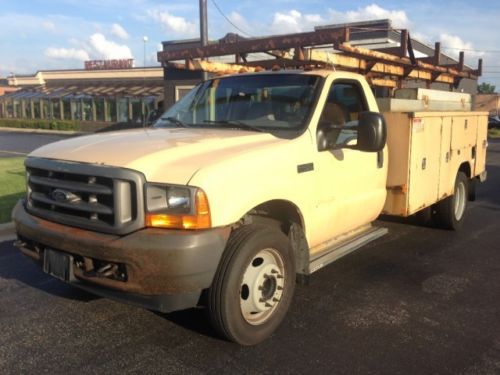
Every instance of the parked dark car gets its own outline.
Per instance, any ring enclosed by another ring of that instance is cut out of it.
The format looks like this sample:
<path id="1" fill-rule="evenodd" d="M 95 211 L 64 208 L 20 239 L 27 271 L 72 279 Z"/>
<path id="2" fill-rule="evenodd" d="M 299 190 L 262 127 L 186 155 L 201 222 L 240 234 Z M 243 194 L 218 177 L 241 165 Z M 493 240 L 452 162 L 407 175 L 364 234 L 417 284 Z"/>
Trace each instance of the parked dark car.
<path id="1" fill-rule="evenodd" d="M 488 119 L 488 128 L 500 128 L 500 116 L 498 115 L 494 116 L 490 116 Z"/>

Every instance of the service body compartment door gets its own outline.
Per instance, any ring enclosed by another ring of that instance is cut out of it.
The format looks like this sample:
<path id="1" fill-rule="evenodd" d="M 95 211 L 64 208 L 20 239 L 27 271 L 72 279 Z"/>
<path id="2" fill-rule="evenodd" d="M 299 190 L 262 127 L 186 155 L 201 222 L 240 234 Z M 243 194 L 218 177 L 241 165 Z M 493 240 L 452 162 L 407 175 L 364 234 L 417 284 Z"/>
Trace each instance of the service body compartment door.
<path id="1" fill-rule="evenodd" d="M 455 176 L 452 176 L 453 173 L 451 169 L 451 147 L 452 117 L 446 116 L 442 117 L 441 134 L 440 161 L 439 183 L 437 199 L 441 199 L 452 194 L 454 187 L 454 180 Z"/>
<path id="2" fill-rule="evenodd" d="M 460 115 L 455 114 L 452 119 L 452 150 L 455 151 L 471 148 L 475 145 L 477 129 L 477 115 L 470 115 L 466 114 Z"/>
<path id="3" fill-rule="evenodd" d="M 486 154 L 487 144 L 488 122 L 488 117 L 484 115 L 478 115 L 477 118 L 478 127 L 477 125 L 477 136 L 476 153 L 474 173 L 476 176 L 483 172 L 486 168 Z"/>
<path id="4" fill-rule="evenodd" d="M 411 126 L 411 151 L 410 164 L 408 213 L 411 214 L 436 202 L 438 196 L 439 182 L 440 159 L 441 139 L 441 117 L 430 117 L 426 118 L 418 117 L 414 117 Z"/>

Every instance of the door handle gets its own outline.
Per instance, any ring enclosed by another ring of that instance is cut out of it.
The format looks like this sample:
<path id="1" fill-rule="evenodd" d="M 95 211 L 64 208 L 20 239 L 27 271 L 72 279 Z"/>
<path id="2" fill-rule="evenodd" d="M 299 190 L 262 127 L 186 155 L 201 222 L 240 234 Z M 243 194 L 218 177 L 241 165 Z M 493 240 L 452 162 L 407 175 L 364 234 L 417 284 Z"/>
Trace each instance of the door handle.
<path id="1" fill-rule="evenodd" d="M 384 164 L 384 155 L 383 150 L 379 150 L 377 154 L 377 168 L 382 168 Z"/>

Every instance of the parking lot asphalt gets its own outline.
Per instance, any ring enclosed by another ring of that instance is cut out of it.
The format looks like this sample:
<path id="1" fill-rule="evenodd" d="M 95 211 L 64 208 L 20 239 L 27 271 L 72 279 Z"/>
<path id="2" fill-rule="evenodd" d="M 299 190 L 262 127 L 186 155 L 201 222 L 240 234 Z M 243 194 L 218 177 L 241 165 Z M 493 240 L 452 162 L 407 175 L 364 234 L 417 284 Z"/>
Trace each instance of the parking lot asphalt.
<path id="1" fill-rule="evenodd" d="M 50 143 L 66 139 L 70 135 L 30 133 L 24 133 L 13 131 L 0 131 L 0 157 L 15 157 L 24 156 L 35 149 L 44 145 Z"/>
<path id="2" fill-rule="evenodd" d="M 389 234 L 313 274 L 309 285 L 298 285 L 293 303 L 285 321 L 270 339 L 256 347 L 241 347 L 215 337 L 202 308 L 167 314 L 161 314 L 93 296 L 45 275 L 37 266 L 14 249 L 11 242 L 0 243 L 0 374 L 34 373 L 229 373 L 425 374 L 500 374 L 500 142 L 490 142 L 488 161 L 488 181 L 478 187 L 478 199 L 470 204 L 464 228 L 457 233 L 414 225 L 406 221 L 378 221 L 378 225 L 389 227 Z"/>

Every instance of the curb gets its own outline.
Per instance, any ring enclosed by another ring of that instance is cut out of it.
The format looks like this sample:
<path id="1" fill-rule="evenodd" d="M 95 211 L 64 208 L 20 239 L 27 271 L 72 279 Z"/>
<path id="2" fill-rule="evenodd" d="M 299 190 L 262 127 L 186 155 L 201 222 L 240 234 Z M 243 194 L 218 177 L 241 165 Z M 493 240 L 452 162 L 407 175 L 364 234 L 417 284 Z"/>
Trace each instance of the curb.
<path id="1" fill-rule="evenodd" d="M 31 133 L 47 134 L 62 135 L 80 135 L 93 134 L 89 132 L 75 131 L 52 130 L 46 129 L 41 129 L 21 128 L 0 127 L 0 131 L 10 132 Z"/>
<path id="2" fill-rule="evenodd" d="M 15 228 L 13 222 L 8 222 L 10 223 L 0 224 L 0 242 L 8 241 L 12 240 L 16 238 Z"/>

